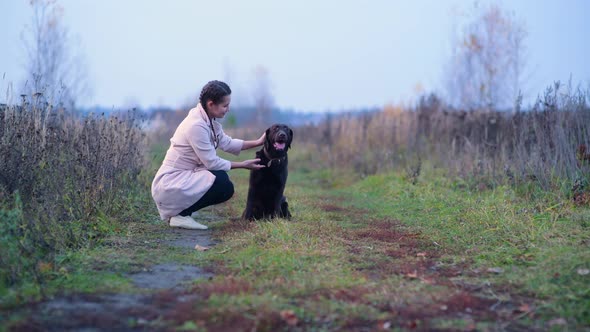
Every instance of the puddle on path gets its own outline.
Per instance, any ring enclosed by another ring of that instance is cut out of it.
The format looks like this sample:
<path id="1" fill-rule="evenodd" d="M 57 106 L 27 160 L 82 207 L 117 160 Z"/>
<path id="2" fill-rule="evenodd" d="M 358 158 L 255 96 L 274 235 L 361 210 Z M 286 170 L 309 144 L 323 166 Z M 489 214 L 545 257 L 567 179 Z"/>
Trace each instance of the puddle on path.
<path id="1" fill-rule="evenodd" d="M 163 331 L 170 330 L 159 320 L 162 315 L 173 310 L 176 302 L 186 302 L 190 303 L 198 301 L 198 295 L 169 292 L 167 293 L 141 294 L 77 294 L 47 301 L 37 306 L 32 315 L 13 330 L 18 331 L 83 331 L 87 332 L 94 331 Z M 167 294 L 173 296 L 173 302 L 166 299 Z"/>
<path id="2" fill-rule="evenodd" d="M 141 272 L 128 275 L 135 287 L 150 291 L 146 294 L 131 294 L 127 293 L 113 294 L 75 294 L 56 298 L 32 306 L 30 316 L 18 326 L 15 330 L 38 331 L 130 331 L 159 330 L 151 322 L 159 318 L 165 309 L 161 303 L 156 306 L 157 297 L 167 293 L 176 294 L 171 303 L 188 300 L 183 297 L 194 295 L 180 295 L 193 281 L 203 278 L 211 278 L 213 274 L 203 271 L 202 267 L 169 262 L 150 267 Z M 212 240 L 212 230 L 189 230 L 173 228 L 164 228 L 163 232 L 165 235 L 162 242 L 172 247 L 186 248 L 187 251 L 194 250 L 195 244 L 210 247 L 219 242 Z M 198 215 L 197 219 L 209 225 L 220 220 L 217 217 L 205 212 Z"/>
<path id="3" fill-rule="evenodd" d="M 214 275 L 203 271 L 202 267 L 189 265 L 183 265 L 172 262 L 168 262 L 150 267 L 141 272 L 128 275 L 132 280 L 134 285 L 139 288 L 146 289 L 182 289 L 196 279 L 209 278 Z M 196 245 L 211 247 L 219 242 L 212 239 L 212 232 L 210 229 L 204 230 L 192 230 L 176 228 L 165 228 L 163 232 L 165 236 L 162 242 L 172 247 L 184 248 L 188 251 L 193 251 Z M 194 218 L 211 226 L 212 222 L 218 222 L 220 217 L 206 213 L 201 212 Z"/>
<path id="4" fill-rule="evenodd" d="M 171 263 L 166 263 L 153 266 L 142 272 L 133 274 L 129 276 L 132 280 L 134 285 L 139 288 L 146 289 L 161 289 L 182 288 L 197 279 L 205 278 L 209 278 L 213 276 L 213 274 L 205 272 L 199 267 L 187 265 L 182 265 Z"/>
<path id="5" fill-rule="evenodd" d="M 174 247 L 178 247 L 194 249 L 195 245 L 198 244 L 204 246 L 210 247 L 218 243 L 212 239 L 212 234 L 211 230 L 189 230 L 174 228 L 172 228 L 167 231 L 167 237 L 164 243 Z"/>

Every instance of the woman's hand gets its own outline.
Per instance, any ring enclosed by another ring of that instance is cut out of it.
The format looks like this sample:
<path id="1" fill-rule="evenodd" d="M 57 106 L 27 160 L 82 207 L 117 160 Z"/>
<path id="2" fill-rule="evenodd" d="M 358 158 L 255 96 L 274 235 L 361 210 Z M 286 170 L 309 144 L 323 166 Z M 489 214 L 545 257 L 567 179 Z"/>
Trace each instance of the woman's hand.
<path id="1" fill-rule="evenodd" d="M 256 159 L 245 160 L 241 162 L 231 162 L 231 168 L 233 169 L 238 168 L 242 168 L 252 170 L 257 170 L 267 167 L 264 165 L 258 164 L 260 163 L 260 159 L 258 158 Z"/>
<path id="2" fill-rule="evenodd" d="M 260 138 L 255 140 L 245 141 L 243 143 L 242 150 L 244 150 L 260 146 L 264 144 L 266 133 L 263 133 L 261 137 Z"/>
<path id="3" fill-rule="evenodd" d="M 266 167 L 265 165 L 261 165 L 260 163 L 261 159 L 260 158 L 256 158 L 256 159 L 247 160 L 243 161 L 244 165 L 244 168 L 252 170 L 256 170 L 261 169 Z"/>

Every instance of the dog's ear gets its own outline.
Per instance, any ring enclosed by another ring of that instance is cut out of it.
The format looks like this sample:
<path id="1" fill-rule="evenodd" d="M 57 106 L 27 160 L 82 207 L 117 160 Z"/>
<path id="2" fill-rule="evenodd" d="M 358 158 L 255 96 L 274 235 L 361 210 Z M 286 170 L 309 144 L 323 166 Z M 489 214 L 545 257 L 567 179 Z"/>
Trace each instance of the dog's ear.
<path id="1" fill-rule="evenodd" d="M 270 135 L 271 131 L 271 130 L 270 126 L 265 132 L 265 136 L 264 147 L 268 149 L 271 145 Z"/>
<path id="2" fill-rule="evenodd" d="M 289 131 L 289 139 L 287 144 L 287 148 L 290 148 L 291 146 L 291 145 L 293 138 L 293 131 L 292 129 L 288 127 Z"/>

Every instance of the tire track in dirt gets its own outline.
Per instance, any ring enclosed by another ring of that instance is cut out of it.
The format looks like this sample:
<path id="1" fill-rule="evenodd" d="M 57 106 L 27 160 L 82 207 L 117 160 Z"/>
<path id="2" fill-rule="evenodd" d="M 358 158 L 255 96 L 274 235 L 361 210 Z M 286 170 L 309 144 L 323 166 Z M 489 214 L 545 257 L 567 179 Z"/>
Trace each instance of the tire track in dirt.
<path id="1" fill-rule="evenodd" d="M 338 330 L 361 331 L 388 330 L 396 327 L 406 330 L 429 331 L 433 329 L 451 331 L 479 330 L 478 323 L 485 322 L 490 330 L 533 330 L 530 326 L 521 325 L 518 320 L 529 313 L 520 309 L 523 303 L 532 303 L 530 299 L 510 295 L 510 290 L 481 282 L 466 281 L 463 277 L 477 278 L 481 276 L 471 270 L 469 261 L 452 264 L 441 260 L 447 252 L 427 238 L 396 220 L 367 218 L 370 212 L 347 207 L 337 199 L 327 198 L 320 207 L 335 220 L 353 222 L 353 228 L 343 228 L 342 234 L 334 234 L 346 247 L 351 254 L 351 262 L 358 268 L 357 272 L 366 276 L 366 285 L 342 289 L 323 289 L 312 295 L 311 299 L 327 298 L 352 304 L 361 304 L 374 307 L 389 318 L 380 320 L 352 318 L 338 324 Z M 232 295 L 253 292 L 253 288 L 247 281 L 229 276 L 188 288 L 182 286 L 182 281 L 171 281 L 163 287 L 154 287 L 139 294 L 80 294 L 63 297 L 35 305 L 33 312 L 25 322 L 12 330 L 19 331 L 69 331 L 73 330 L 104 331 L 122 330 L 127 331 L 169 331 L 189 321 L 209 331 L 248 330 L 278 330 L 290 328 L 276 308 L 257 311 L 254 321 L 249 313 L 228 311 L 218 312 L 216 308 L 198 305 L 213 295 L 227 294 Z M 210 233 L 168 229 L 165 241 L 168 245 L 194 250 L 194 244 L 215 245 Z M 146 274 L 166 278 L 168 272 L 179 274 L 180 267 L 154 266 Z M 220 230 L 219 234 L 249 229 L 253 224 L 233 221 Z M 300 321 L 297 329 L 304 330 L 321 327 L 321 319 L 310 322 Z M 382 282 L 395 275 L 401 281 L 399 290 L 386 285 Z M 442 319 L 452 324 L 442 329 L 438 324 Z M 224 267 L 220 266 L 214 270 L 222 275 Z M 199 272 L 188 268 L 187 272 L 193 276 Z M 309 300 L 309 296 L 304 299 L 291 299 L 295 302 Z M 327 320 L 324 327 L 329 330 L 331 325 Z M 459 319 L 464 323 L 456 325 Z"/>
<path id="2" fill-rule="evenodd" d="M 464 260 L 457 263 L 444 262 L 443 256 L 454 253 L 448 252 L 438 244 L 397 220 L 368 218 L 369 212 L 361 209 L 343 207 L 333 200 L 328 200 L 320 208 L 334 216 L 336 220 L 348 220 L 355 227 L 344 229 L 340 239 L 352 255 L 351 262 L 359 267 L 359 272 L 365 275 L 370 286 L 351 289 L 327 290 L 323 296 L 349 302 L 376 306 L 380 311 L 391 314 L 391 319 L 377 322 L 359 321 L 349 321 L 346 326 L 352 330 L 363 329 L 370 325 L 377 330 L 384 330 L 396 326 L 404 329 L 429 331 L 438 328 L 435 323 L 442 320 L 453 321 L 462 320 L 466 326 L 445 328 L 444 330 L 477 330 L 477 322 L 485 322 L 491 330 L 533 330 L 533 328 L 519 323 L 518 319 L 533 314 L 531 304 L 535 300 L 510 293 L 510 288 L 500 285 L 492 285 L 485 280 L 485 276 L 471 268 L 471 262 Z M 385 290 L 378 283 L 392 276 L 402 277 L 404 285 L 411 285 L 399 292 L 406 298 L 398 296 L 394 290 Z M 384 299 L 378 303 L 365 300 L 367 296 L 378 293 Z M 417 283 L 417 291 L 415 295 L 410 291 L 412 283 Z M 430 293 L 419 294 L 429 287 L 438 289 Z M 388 291 L 392 294 L 382 294 Z"/>

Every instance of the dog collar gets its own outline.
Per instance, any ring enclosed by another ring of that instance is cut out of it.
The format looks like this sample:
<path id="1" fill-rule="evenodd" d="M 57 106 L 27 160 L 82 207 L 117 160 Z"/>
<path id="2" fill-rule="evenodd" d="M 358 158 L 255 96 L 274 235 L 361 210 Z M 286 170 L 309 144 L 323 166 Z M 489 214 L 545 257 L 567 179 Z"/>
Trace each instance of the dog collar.
<path id="1" fill-rule="evenodd" d="M 270 159 L 268 163 L 267 162 L 267 167 L 271 167 L 273 161 L 276 161 L 274 160 L 278 161 L 279 165 L 284 159 L 284 157 L 282 158 Z"/>
<path id="2" fill-rule="evenodd" d="M 285 158 L 286 157 L 276 158 L 270 158 L 270 157 L 265 147 L 263 150 L 263 151 L 265 155 L 269 160 L 267 164 L 266 165 L 267 167 L 271 167 L 273 161 L 278 161 L 279 165 Z"/>

